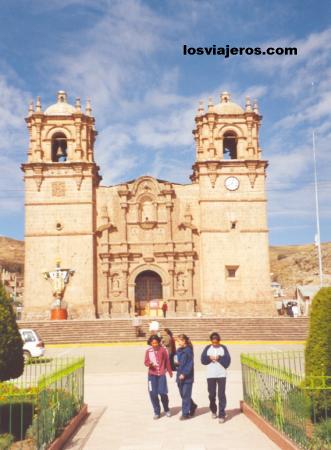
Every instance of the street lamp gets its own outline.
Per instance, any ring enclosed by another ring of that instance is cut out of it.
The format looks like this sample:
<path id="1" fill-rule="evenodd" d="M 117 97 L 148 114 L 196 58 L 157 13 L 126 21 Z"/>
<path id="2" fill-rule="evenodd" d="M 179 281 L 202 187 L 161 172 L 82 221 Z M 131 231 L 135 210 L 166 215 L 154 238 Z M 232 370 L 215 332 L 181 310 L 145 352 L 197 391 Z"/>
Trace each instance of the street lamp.
<path id="1" fill-rule="evenodd" d="M 322 257 L 321 246 L 320 231 L 319 208 L 318 192 L 317 177 L 316 153 L 315 142 L 315 131 L 313 131 L 312 136 L 313 150 L 314 172 L 315 197 L 316 219 L 316 228 L 317 232 L 315 236 L 315 245 L 317 246 L 318 250 L 319 275 L 320 281 L 320 287 L 324 286 L 323 285 L 323 276 Z"/>

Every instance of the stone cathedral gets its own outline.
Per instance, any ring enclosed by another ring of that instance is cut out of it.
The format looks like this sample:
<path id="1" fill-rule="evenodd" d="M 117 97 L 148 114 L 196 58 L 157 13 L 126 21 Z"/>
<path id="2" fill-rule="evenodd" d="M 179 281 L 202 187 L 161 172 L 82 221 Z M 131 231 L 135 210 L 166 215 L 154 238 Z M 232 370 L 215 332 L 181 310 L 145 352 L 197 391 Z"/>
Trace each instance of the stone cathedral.
<path id="1" fill-rule="evenodd" d="M 56 103 L 43 110 L 39 97 L 35 106 L 31 103 L 26 121 L 29 133 L 28 161 L 22 165 L 25 183 L 25 294 L 24 302 L 25 318 L 48 319 L 52 301 L 52 288 L 42 274 L 55 267 L 56 263 L 75 272 L 67 285 L 64 296 L 70 318 L 127 317 L 135 314 L 153 316 L 157 315 L 163 303 L 168 303 L 168 316 L 269 316 L 274 313 L 270 285 L 266 187 L 265 183 L 267 163 L 261 156 L 259 141 L 259 129 L 262 117 L 259 112 L 257 103 L 247 97 L 245 109 L 231 101 L 230 93 L 222 92 L 219 103 L 213 104 L 210 99 L 206 111 L 202 101 L 195 117 L 194 139 L 196 156 L 189 183 L 185 184 L 145 176 L 113 186 L 104 186 L 94 156 L 94 145 L 97 134 L 89 100 L 83 112 L 79 98 L 74 105 L 69 105 L 65 91 L 59 91 Z"/>

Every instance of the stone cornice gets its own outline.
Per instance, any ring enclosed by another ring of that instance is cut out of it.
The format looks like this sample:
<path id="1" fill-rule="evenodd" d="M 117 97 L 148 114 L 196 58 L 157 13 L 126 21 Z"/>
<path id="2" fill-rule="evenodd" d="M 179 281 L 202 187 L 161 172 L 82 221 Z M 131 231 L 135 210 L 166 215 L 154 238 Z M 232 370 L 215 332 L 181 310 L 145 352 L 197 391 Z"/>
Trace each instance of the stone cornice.
<path id="1" fill-rule="evenodd" d="M 223 198 L 220 198 L 216 199 L 199 199 L 198 203 L 210 203 L 215 202 L 219 203 L 228 202 L 232 203 L 235 202 L 244 202 L 242 203 L 249 202 L 267 202 L 267 199 L 265 198 L 250 198 L 252 199 L 247 198 L 235 199 Z"/>
<path id="2" fill-rule="evenodd" d="M 209 229 L 205 228 L 207 229 L 202 229 L 200 230 L 200 234 L 203 233 L 229 233 L 233 231 L 234 230 L 225 229 L 221 229 L 211 228 Z M 240 234 L 241 233 L 267 233 L 270 231 L 267 229 L 262 228 L 260 229 L 242 229 L 238 230 Z"/>
<path id="3" fill-rule="evenodd" d="M 59 232 L 55 233 L 31 233 L 25 234 L 25 238 L 29 237 L 50 237 L 57 236 L 55 237 L 62 236 L 92 236 L 90 237 L 94 236 L 94 233 L 92 232 Z"/>
<path id="4" fill-rule="evenodd" d="M 84 178 L 92 178 L 96 180 L 96 188 L 98 185 L 102 178 L 99 174 L 99 167 L 95 163 L 80 161 L 74 161 L 63 163 L 45 162 L 37 162 L 25 163 L 21 165 L 21 169 L 25 174 L 24 179 L 34 179 L 39 193 L 42 183 L 46 177 L 51 179 L 60 178 L 69 178 L 75 180 L 77 188 L 77 190 L 80 190 L 82 182 Z M 55 170 L 64 170 L 68 170 L 72 169 L 72 174 L 51 174 L 50 171 Z M 31 174 L 27 174 L 28 171 L 33 173 Z M 85 173 L 88 169 L 89 173 Z"/>
<path id="5" fill-rule="evenodd" d="M 162 257 L 173 258 L 184 257 L 197 258 L 197 252 L 193 251 L 162 251 L 160 252 L 153 252 L 154 257 L 146 257 L 144 259 L 153 260 L 154 262 L 154 258 Z M 104 252 L 99 254 L 100 259 L 105 260 L 119 259 L 128 258 L 140 258 L 144 257 L 142 253 L 130 252 L 126 253 L 120 252 Z"/>
<path id="6" fill-rule="evenodd" d="M 40 201 L 42 202 L 25 202 L 24 205 L 27 206 L 54 206 L 73 205 L 94 205 L 95 203 L 96 202 L 88 201 L 73 201 L 53 202 L 46 202 Z"/>

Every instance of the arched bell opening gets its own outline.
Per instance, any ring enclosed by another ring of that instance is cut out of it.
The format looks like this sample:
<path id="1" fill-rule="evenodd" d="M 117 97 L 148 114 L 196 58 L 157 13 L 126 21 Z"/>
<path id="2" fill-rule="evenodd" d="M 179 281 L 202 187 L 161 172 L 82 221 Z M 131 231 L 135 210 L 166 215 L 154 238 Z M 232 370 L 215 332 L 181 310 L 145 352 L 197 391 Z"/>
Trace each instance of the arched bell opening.
<path id="1" fill-rule="evenodd" d="M 223 158 L 229 160 L 238 158 L 237 153 L 237 149 L 238 139 L 236 133 L 232 131 L 229 131 L 224 134 L 223 139 Z"/>
<path id="2" fill-rule="evenodd" d="M 64 133 L 58 132 L 53 135 L 52 138 L 51 150 L 52 150 L 51 156 L 52 158 L 52 162 L 63 162 L 67 161 L 68 156 L 67 149 L 67 138 Z"/>

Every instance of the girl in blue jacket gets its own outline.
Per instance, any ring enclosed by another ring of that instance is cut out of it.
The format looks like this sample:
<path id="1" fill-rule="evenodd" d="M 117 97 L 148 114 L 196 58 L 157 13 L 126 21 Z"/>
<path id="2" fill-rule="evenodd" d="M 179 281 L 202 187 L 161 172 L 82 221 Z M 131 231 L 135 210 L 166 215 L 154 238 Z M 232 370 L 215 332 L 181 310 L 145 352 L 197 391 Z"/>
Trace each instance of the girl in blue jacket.
<path id="1" fill-rule="evenodd" d="M 177 337 L 178 347 L 176 354 L 177 358 L 177 376 L 176 380 L 182 400 L 182 415 L 179 420 L 185 420 L 191 418 L 195 413 L 197 406 L 191 398 L 194 379 L 194 362 L 193 347 L 189 337 L 184 334 L 182 334 Z"/>

